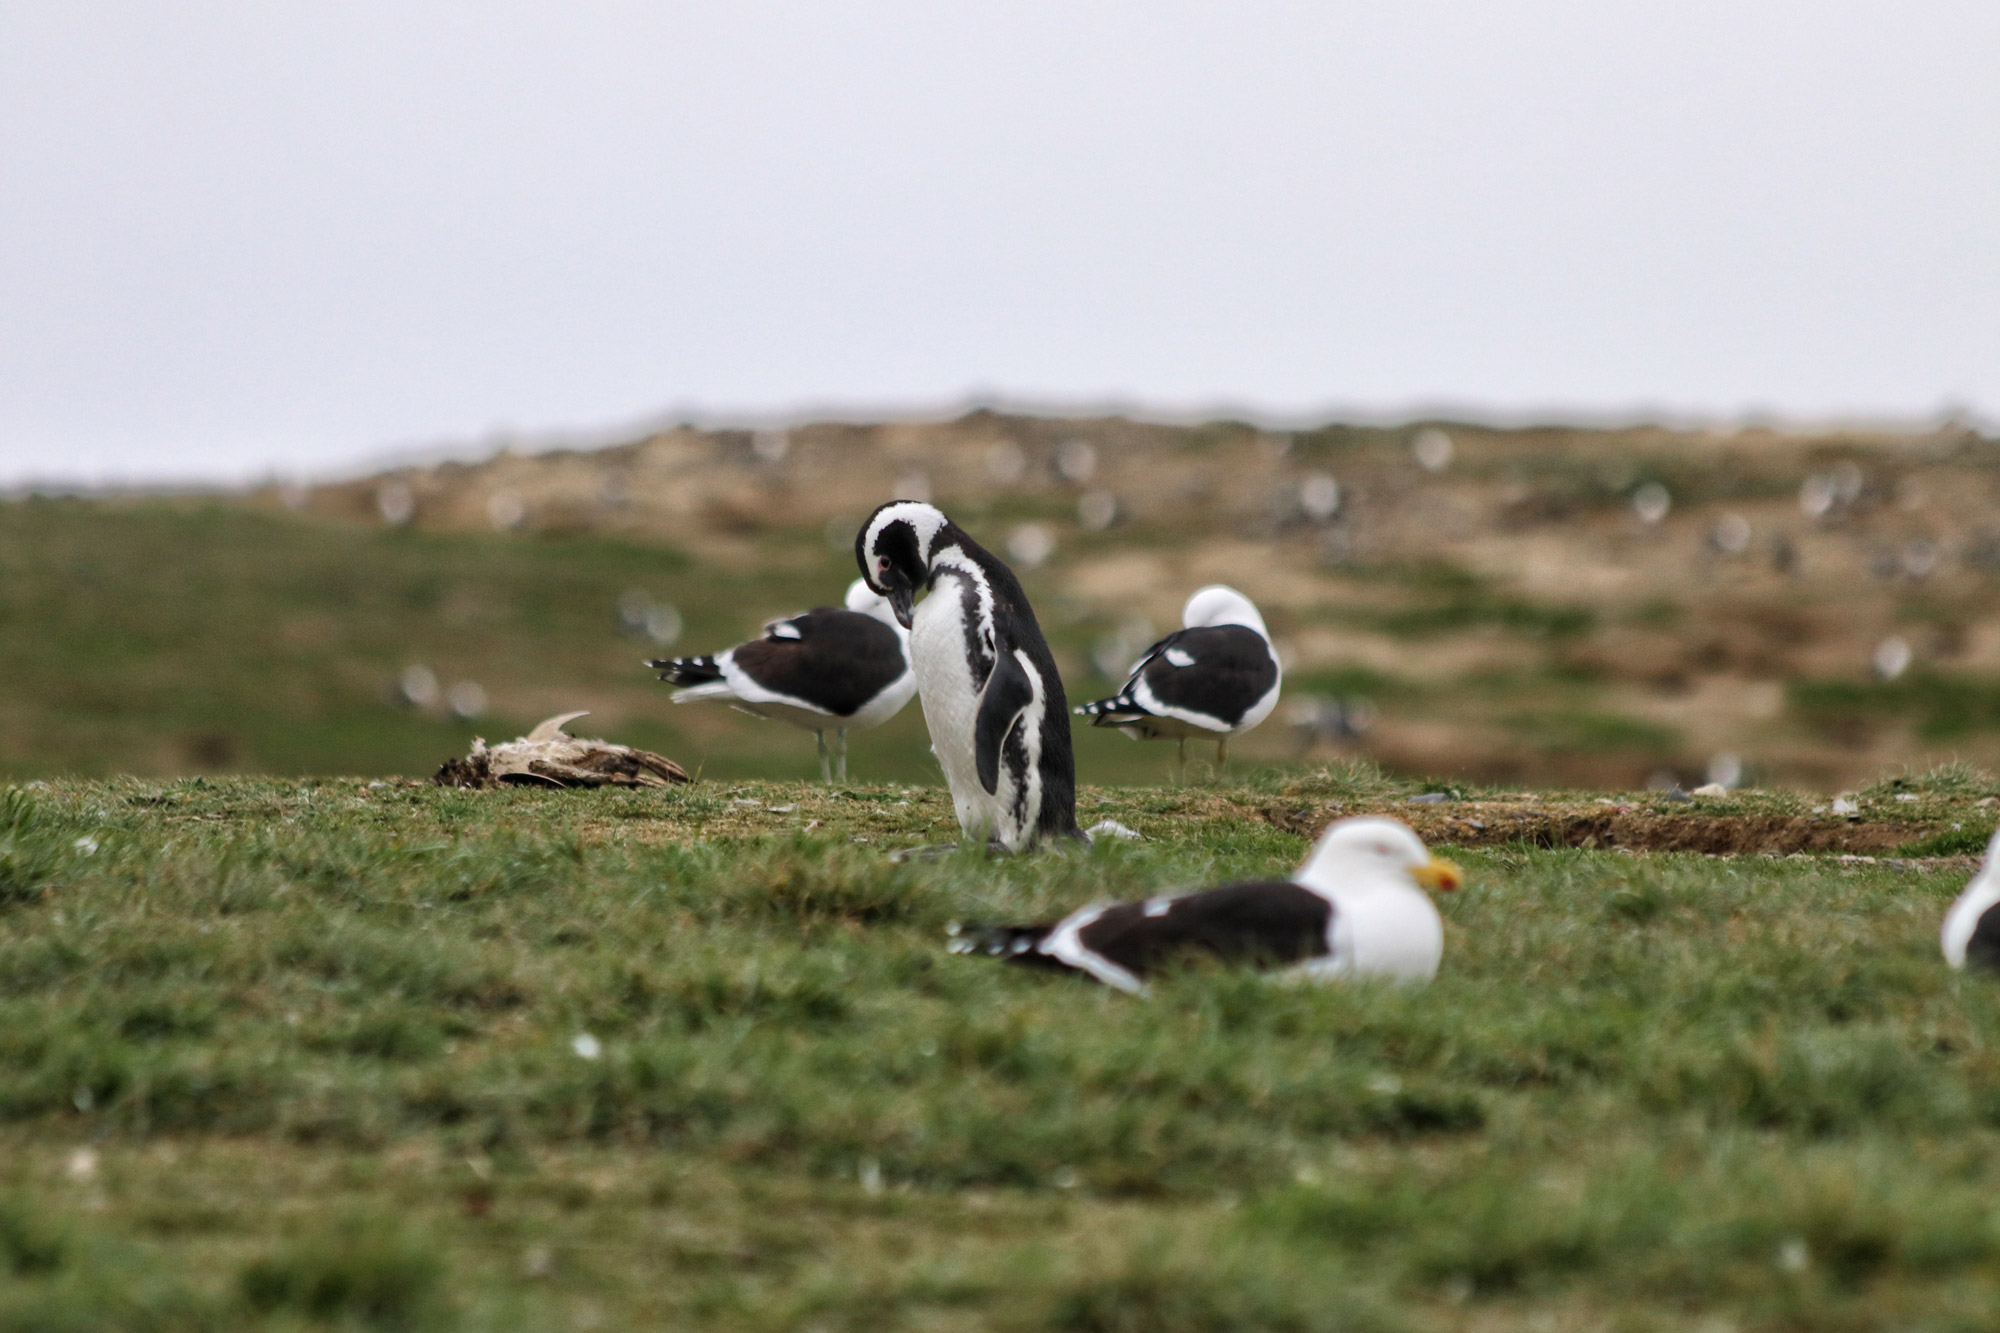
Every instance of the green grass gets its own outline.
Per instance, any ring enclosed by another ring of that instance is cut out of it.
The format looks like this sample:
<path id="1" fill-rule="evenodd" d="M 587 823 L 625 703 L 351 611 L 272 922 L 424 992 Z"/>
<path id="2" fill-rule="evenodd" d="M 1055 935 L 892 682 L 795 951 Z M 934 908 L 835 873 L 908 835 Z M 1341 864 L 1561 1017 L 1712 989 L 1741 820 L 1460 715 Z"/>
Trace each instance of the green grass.
<path id="1" fill-rule="evenodd" d="M 2000 729 L 2000 684 L 1987 677 L 1971 677 L 1917 668 L 1893 681 L 1805 680 L 1791 682 L 1787 688 L 1790 705 L 1808 724 L 1835 731 L 1858 716 L 1909 718 L 1919 738 L 1933 743 L 1962 738 L 1977 732 Z"/>
<path id="2" fill-rule="evenodd" d="M 1548 753 L 1634 751 L 1657 754 L 1672 753 L 1680 738 L 1670 729 L 1620 715 L 1594 712 L 1552 712 L 1509 716 L 1502 720 L 1510 729 Z"/>
<path id="3" fill-rule="evenodd" d="M 715 650 L 754 636 L 766 619 L 837 599 L 855 573 L 849 543 L 832 544 L 823 524 L 761 530 L 754 541 L 677 548 L 585 533 L 453 533 L 311 518 L 225 500 L 0 500 L 0 779 L 202 773 L 426 775 L 478 736 L 509 739 L 553 713 L 589 709 L 579 731 L 663 752 L 706 778 L 791 780 L 818 773 L 810 736 L 712 703 L 677 708 L 642 659 Z M 1452 727 L 1468 737 L 1464 764 L 1442 757 L 1433 767 L 1478 775 L 1519 768 L 1576 782 L 1623 781 L 1683 760 L 1680 736 L 1625 712 L 1589 649 L 1592 612 L 1518 597 L 1455 566 L 1383 564 L 1350 570 L 1380 598 L 1272 613 L 1280 641 L 1312 625 L 1371 629 L 1425 644 L 1456 637 L 1505 638 L 1529 657 L 1433 679 L 1358 665 L 1300 665 L 1286 688 L 1373 702 L 1386 723 Z M 1075 564 L 1112 551 L 1161 553 L 1186 544 L 1187 533 L 1127 525 L 1068 545 L 1049 566 L 1023 572 L 1073 703 L 1107 695 L 1117 687 L 1092 662 L 1106 636 L 1128 633 L 1104 603 L 1075 595 Z M 934 783 L 941 779 L 916 705 L 882 728 L 853 735 L 850 772 L 867 780 Z M 1162 783 L 1173 773 L 1172 746 L 1135 743 L 1108 728 L 1074 727 L 1079 773 L 1105 783 Z M 443 684 L 478 682 L 491 706 L 475 720 L 399 702 L 399 678 L 419 664 Z M 669 650 L 622 626 L 619 602 L 633 592 L 678 607 L 685 629 Z M 1239 761 L 1277 761 L 1304 744 L 1285 711 L 1230 747 Z M 1048 496 L 969 504 L 961 516 L 997 541 Z M 1842 704 L 1820 719 L 1835 727 L 1851 717 Z"/>
<path id="4" fill-rule="evenodd" d="M 1351 571 L 1396 586 L 1405 603 L 1388 609 L 1331 610 L 1328 618 L 1406 638 L 1421 638 L 1481 628 L 1496 628 L 1531 637 L 1567 640 L 1586 633 L 1596 625 L 1596 614 L 1588 608 L 1543 602 L 1505 594 L 1475 573 L 1452 565 L 1434 564 Z"/>
<path id="5" fill-rule="evenodd" d="M 662 546 L 600 536 L 437 533 L 308 520 L 225 502 L 32 500 L 0 502 L 0 764 L 0 778 L 205 772 L 428 774 L 478 735 L 509 739 L 554 712 L 592 709 L 579 731 L 657 750 L 710 777 L 806 778 L 818 772 L 811 736 L 711 704 L 675 708 L 643 658 L 718 650 L 756 635 L 766 619 L 837 601 L 856 572 L 850 548 L 834 550 L 818 528 L 760 533 L 754 570 Z M 938 781 L 919 707 L 913 705 L 886 726 L 851 737 L 851 772 L 879 780 Z M 1171 753 L 1101 729 L 1077 728 L 1077 749 L 1087 771 L 1105 781 L 1163 781 L 1172 769 Z M 1114 686 L 1084 666 L 1100 626 L 1066 615 L 1046 572 L 1029 578 L 1078 701 Z M 467 679 L 484 687 L 491 711 L 474 720 L 398 705 L 398 678 L 413 663 L 429 667 L 443 686 Z M 634 590 L 678 606 L 686 628 L 670 650 L 621 629 L 619 598 Z"/>
<path id="6" fill-rule="evenodd" d="M 942 951 L 950 920 L 1032 918 L 1100 898 L 1284 871 L 1305 845 L 1251 813 L 1276 800 L 1381 804 L 1415 788 L 1359 769 L 1250 776 L 1234 787 L 1086 790 L 1084 815 L 1123 819 L 1149 838 L 1066 855 L 892 864 L 889 848 L 951 836 L 950 807 L 936 788 L 707 783 L 660 793 L 479 793 L 334 780 L 58 781 L 0 799 L 0 1328 L 1063 1328 L 1068 1329 L 1983 1328 L 2000 1308 L 2000 988 L 1950 975 L 1935 955 L 1938 916 L 1965 876 L 1828 862 L 1465 849 L 1470 887 L 1447 901 L 1446 967 L 1429 988 L 1306 988 L 1195 970 L 1141 1000 Z M 1946 773 L 1925 810 L 1975 823 L 1974 784 Z"/>

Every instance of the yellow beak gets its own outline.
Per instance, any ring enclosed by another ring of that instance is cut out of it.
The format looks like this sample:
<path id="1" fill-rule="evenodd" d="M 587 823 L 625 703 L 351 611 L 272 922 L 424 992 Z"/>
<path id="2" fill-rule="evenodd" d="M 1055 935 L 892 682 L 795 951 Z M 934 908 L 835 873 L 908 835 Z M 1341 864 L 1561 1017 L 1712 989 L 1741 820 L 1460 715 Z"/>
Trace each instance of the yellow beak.
<path id="1" fill-rule="evenodd" d="M 1450 892 L 1459 889 L 1464 880 L 1464 874 L 1460 867 L 1450 861 L 1434 857 L 1426 863 L 1411 870 L 1411 876 L 1420 885 L 1433 892 Z"/>

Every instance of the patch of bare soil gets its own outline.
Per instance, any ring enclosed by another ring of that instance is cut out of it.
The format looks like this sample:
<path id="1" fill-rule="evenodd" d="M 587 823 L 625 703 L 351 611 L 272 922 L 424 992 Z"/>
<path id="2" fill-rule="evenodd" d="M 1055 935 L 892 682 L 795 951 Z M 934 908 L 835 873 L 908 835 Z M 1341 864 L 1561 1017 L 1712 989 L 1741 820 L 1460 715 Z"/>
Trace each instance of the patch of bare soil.
<path id="1" fill-rule="evenodd" d="M 1427 842 L 1479 847 L 1519 843 L 1542 848 L 1617 848 L 1648 852 L 1682 852 L 1717 855 L 1821 853 L 1880 854 L 1908 844 L 1936 831 L 1938 826 L 1822 819 L 1805 816 L 1709 814 L 1694 810 L 1667 814 L 1639 810 L 1590 812 L 1514 808 L 1461 813 L 1406 807 L 1379 811 L 1407 821 Z M 1274 826 L 1311 838 L 1336 817 L 1363 812 L 1341 806 L 1267 806 L 1258 813 Z"/>

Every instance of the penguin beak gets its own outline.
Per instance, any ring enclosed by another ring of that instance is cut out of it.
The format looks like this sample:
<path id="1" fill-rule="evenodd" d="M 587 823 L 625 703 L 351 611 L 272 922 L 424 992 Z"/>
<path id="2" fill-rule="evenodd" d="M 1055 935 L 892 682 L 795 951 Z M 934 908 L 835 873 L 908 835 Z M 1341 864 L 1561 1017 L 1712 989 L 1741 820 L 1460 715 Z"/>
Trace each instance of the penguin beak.
<path id="1" fill-rule="evenodd" d="M 1435 893 L 1457 891 L 1464 881 L 1464 874 L 1460 867 L 1450 861 L 1434 857 L 1427 862 L 1410 870 L 1411 876 L 1421 886 Z"/>
<path id="2" fill-rule="evenodd" d="M 887 587 L 882 590 L 898 623 L 906 630 L 912 629 L 913 620 L 914 590 L 909 579 L 898 569 L 892 568 L 885 575 Z"/>

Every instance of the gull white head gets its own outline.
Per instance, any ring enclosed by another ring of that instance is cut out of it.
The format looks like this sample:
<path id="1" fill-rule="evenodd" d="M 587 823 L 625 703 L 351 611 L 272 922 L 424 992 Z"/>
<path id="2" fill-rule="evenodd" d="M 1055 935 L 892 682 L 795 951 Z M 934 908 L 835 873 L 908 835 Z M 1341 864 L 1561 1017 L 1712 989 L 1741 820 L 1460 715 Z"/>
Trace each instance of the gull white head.
<path id="1" fill-rule="evenodd" d="M 900 633 L 906 633 L 897 622 L 887 599 L 869 587 L 865 579 L 856 579 L 849 586 L 845 595 L 844 604 L 847 610 L 871 616 L 889 625 Z"/>
<path id="2" fill-rule="evenodd" d="M 856 536 L 856 558 L 866 585 L 887 599 L 897 622 L 906 630 L 911 624 L 915 593 L 928 584 L 937 536 L 950 524 L 946 516 L 932 504 L 913 501 L 892 501 L 877 508 Z"/>
<path id="3" fill-rule="evenodd" d="M 1463 872 L 1454 863 L 1433 857 L 1415 833 L 1406 825 L 1392 818 L 1363 816 L 1335 821 L 1324 832 L 1294 878 L 1296 882 L 1329 893 L 1393 876 L 1436 893 L 1454 891 L 1463 883 Z"/>
<path id="4" fill-rule="evenodd" d="M 1225 585 L 1210 585 L 1200 589 L 1190 596 L 1183 610 L 1183 628 L 1196 628 L 1237 625 L 1249 628 L 1268 640 L 1269 635 L 1263 620 L 1253 603 L 1238 591 Z"/>

